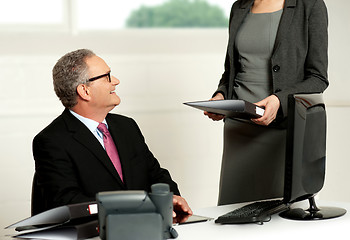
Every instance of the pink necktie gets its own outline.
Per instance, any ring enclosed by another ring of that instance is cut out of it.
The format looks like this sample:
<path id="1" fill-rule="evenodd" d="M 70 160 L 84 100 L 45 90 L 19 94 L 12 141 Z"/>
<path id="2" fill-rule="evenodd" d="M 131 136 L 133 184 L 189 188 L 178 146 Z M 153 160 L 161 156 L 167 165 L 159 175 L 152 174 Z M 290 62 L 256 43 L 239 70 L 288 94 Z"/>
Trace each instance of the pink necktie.
<path id="1" fill-rule="evenodd" d="M 103 140 L 105 149 L 114 166 L 118 173 L 122 181 L 123 181 L 123 178 L 121 165 L 119 157 L 118 152 L 111 136 L 108 130 L 106 125 L 104 123 L 100 123 L 97 128 L 103 133 Z"/>

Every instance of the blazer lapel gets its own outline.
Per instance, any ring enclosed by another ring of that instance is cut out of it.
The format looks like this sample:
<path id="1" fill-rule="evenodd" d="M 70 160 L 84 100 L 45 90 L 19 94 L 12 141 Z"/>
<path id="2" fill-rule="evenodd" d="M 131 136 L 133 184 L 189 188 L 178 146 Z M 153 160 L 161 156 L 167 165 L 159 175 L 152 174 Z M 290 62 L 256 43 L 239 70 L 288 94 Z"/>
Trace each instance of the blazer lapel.
<path id="1" fill-rule="evenodd" d="M 293 16 L 294 16 L 294 12 L 296 5 L 296 1 L 298 0 L 285 0 L 285 3 L 283 11 L 277 33 L 276 38 L 276 39 L 272 55 L 277 51 L 279 47 L 281 42 L 288 36 L 288 32 L 290 28 L 289 26 L 292 24 Z"/>
<path id="2" fill-rule="evenodd" d="M 106 152 L 96 138 L 87 127 L 70 113 L 67 108 L 62 115 L 67 125 L 68 130 L 72 133 L 73 138 L 81 144 L 85 146 L 85 148 L 93 154 L 106 168 L 109 173 L 112 174 L 123 187 L 124 185 L 120 178 L 118 173 L 114 167 L 111 161 Z"/>
<path id="3" fill-rule="evenodd" d="M 130 154 L 129 147 L 127 143 L 126 134 L 122 128 L 117 124 L 115 122 L 111 122 L 107 114 L 106 120 L 108 124 L 109 131 L 113 139 L 117 149 L 122 167 L 123 177 L 124 182 L 123 184 L 127 187 L 128 182 L 130 181 L 129 176 L 131 176 L 130 171 L 133 169 L 130 165 L 130 161 L 127 160 L 131 157 Z"/>
<path id="4" fill-rule="evenodd" d="M 231 49 L 228 51 L 230 55 L 234 53 L 234 48 L 235 40 L 237 32 L 243 21 L 246 16 L 250 10 L 251 7 L 254 2 L 254 0 L 248 0 L 242 2 L 239 7 L 239 10 L 234 12 L 231 19 L 230 20 L 230 33 L 229 44 L 228 48 Z M 231 59 L 233 59 L 233 55 L 231 55 Z"/>
<path id="5" fill-rule="evenodd" d="M 229 35 L 229 40 L 227 50 L 230 62 L 232 74 L 232 76 L 234 76 L 236 71 L 235 66 L 236 62 L 235 61 L 235 53 L 235 42 L 236 36 L 239 29 L 243 21 L 247 15 L 251 8 L 254 2 L 254 0 L 247 0 L 241 2 L 239 8 L 235 10 L 232 10 L 230 18 Z M 229 83 L 228 95 L 228 99 L 232 99 L 233 89 L 233 84 Z"/>

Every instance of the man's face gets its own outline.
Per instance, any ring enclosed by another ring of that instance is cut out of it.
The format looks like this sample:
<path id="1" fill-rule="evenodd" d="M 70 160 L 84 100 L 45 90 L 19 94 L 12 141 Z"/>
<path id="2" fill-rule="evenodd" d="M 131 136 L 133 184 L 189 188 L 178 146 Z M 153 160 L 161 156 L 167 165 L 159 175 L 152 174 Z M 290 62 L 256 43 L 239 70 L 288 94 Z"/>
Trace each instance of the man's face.
<path id="1" fill-rule="evenodd" d="M 108 112 L 120 103 L 120 98 L 116 95 L 115 90 L 116 85 L 120 83 L 117 78 L 110 75 L 111 78 L 109 82 L 108 76 L 102 77 L 90 82 L 89 87 L 91 96 L 91 100 L 90 102 L 92 107 L 98 110 L 107 110 Z M 103 59 L 97 56 L 93 56 L 88 58 L 85 60 L 89 70 L 89 78 L 93 78 L 110 72 L 110 69 Z"/>

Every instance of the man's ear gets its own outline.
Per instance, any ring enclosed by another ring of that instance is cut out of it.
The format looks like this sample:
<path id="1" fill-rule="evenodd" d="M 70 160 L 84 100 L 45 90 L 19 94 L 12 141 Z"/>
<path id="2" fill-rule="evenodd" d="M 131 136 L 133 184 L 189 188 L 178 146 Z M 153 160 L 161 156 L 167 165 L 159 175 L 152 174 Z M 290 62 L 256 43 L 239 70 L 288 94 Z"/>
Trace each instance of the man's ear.
<path id="1" fill-rule="evenodd" d="M 84 84 L 79 84 L 77 88 L 77 93 L 80 98 L 86 101 L 89 101 L 91 98 L 90 91 L 89 87 Z"/>

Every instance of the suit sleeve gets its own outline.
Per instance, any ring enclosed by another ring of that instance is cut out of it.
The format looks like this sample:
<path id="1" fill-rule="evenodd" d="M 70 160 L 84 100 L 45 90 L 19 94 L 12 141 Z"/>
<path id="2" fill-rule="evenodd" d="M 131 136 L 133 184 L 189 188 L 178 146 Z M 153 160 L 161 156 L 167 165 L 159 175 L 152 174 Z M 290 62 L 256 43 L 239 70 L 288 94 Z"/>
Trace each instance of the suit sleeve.
<path id="1" fill-rule="evenodd" d="M 303 69 L 304 76 L 300 82 L 297 78 L 294 85 L 279 92 L 275 93 L 275 94 L 280 100 L 283 113 L 286 116 L 287 110 L 288 95 L 296 93 L 321 93 L 329 86 L 328 77 L 328 18 L 326 6 L 322 0 L 316 0 L 314 5 L 312 7 L 308 19 L 305 19 L 307 26 L 307 35 L 303 35 L 303 39 L 307 41 L 307 51 L 304 59 L 298 59 L 299 61 L 303 60 Z"/>
<path id="2" fill-rule="evenodd" d="M 41 189 L 41 201 L 43 201 L 43 209 L 48 209 L 72 203 L 94 201 L 95 199 L 87 196 L 82 193 L 81 188 L 78 183 L 78 179 L 76 177 L 75 167 L 71 161 L 69 156 L 64 147 L 61 146 L 62 143 L 56 139 L 54 142 L 53 139 L 39 134 L 33 139 L 33 153 L 35 161 L 36 178 L 37 180 L 33 188 L 37 187 L 37 188 Z"/>

